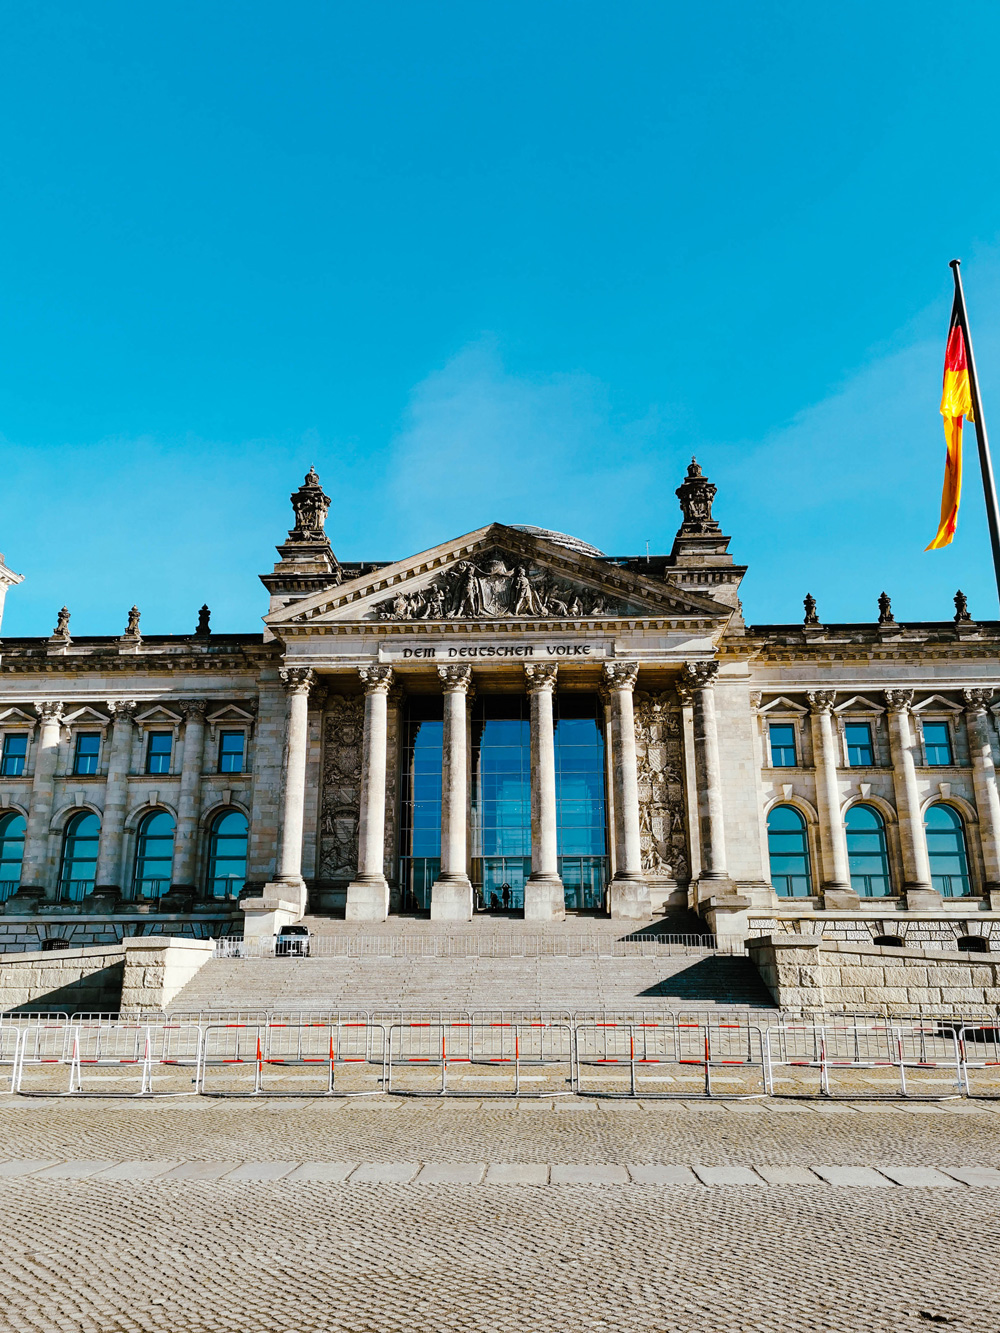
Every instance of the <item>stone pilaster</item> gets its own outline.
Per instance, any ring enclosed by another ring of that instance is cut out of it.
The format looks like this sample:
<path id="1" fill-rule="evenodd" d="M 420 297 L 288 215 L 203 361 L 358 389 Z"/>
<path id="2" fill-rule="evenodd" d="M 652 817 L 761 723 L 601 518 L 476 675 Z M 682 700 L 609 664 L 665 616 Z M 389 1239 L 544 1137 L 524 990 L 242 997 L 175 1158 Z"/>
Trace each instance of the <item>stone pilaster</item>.
<path id="1" fill-rule="evenodd" d="M 25 846 L 22 865 L 21 888 L 44 888 L 46 898 L 53 901 L 57 896 L 57 885 L 53 882 L 45 883 L 49 877 L 49 837 L 54 795 L 54 777 L 61 734 L 63 703 L 59 701 L 48 701 L 34 705 L 40 720 L 30 806 L 26 823 Z"/>
<path id="2" fill-rule="evenodd" d="M 108 701 L 108 707 L 113 717 L 113 724 L 96 874 L 96 890 L 114 890 L 127 897 L 126 877 L 123 866 L 124 832 L 128 800 L 128 779 L 131 767 L 135 730 L 136 701 Z"/>
<path id="3" fill-rule="evenodd" d="M 473 682 L 471 669 L 468 665 L 451 664 L 437 667 L 444 691 L 442 779 L 441 850 L 441 870 L 431 890 L 431 920 L 471 921 L 473 912 L 473 890 L 468 871 L 467 813 L 468 809 L 468 752 L 467 697 Z"/>
<path id="4" fill-rule="evenodd" d="M 816 790 L 820 840 L 822 885 L 825 906 L 834 909 L 857 909 L 861 903 L 851 885 L 845 828 L 842 816 L 838 777 L 838 753 L 833 721 L 833 709 L 836 696 L 835 691 L 810 691 L 807 695 L 811 711 L 813 754 L 816 773 Z"/>
<path id="5" fill-rule="evenodd" d="M 557 676 L 557 665 L 549 663 L 525 664 L 526 687 L 530 703 L 530 758 L 532 870 L 524 889 L 525 920 L 548 921 L 566 919 L 564 890 L 558 870 L 556 781 L 555 773 L 553 698 Z"/>
<path id="6" fill-rule="evenodd" d="M 911 909 L 933 909 L 940 906 L 940 895 L 933 889 L 916 772 L 915 741 L 910 713 L 914 694 L 912 690 L 897 689 L 884 691 L 888 707 L 888 725 L 894 789 L 895 793 L 907 907 Z"/>
<path id="7" fill-rule="evenodd" d="M 968 738 L 973 767 L 973 778 L 985 875 L 985 891 L 995 911 L 1000 905 L 1000 795 L 998 791 L 989 718 L 987 708 L 994 692 L 991 688 L 965 688 L 963 692 L 966 708 Z"/>
<path id="8" fill-rule="evenodd" d="M 603 683 L 610 699 L 615 851 L 615 872 L 609 883 L 608 905 L 612 918 L 639 920 L 651 917 L 649 887 L 642 868 L 641 833 L 633 693 L 638 677 L 638 664 L 631 662 L 608 662 L 603 666 Z"/>
<path id="9" fill-rule="evenodd" d="M 385 807 L 387 759 L 387 721 L 388 695 L 393 683 L 393 672 L 390 666 L 378 664 L 358 669 L 365 692 L 365 701 L 358 841 L 358 867 L 355 879 L 347 886 L 346 920 L 385 920 L 388 914 L 389 888 L 384 869 Z"/>
<path id="10" fill-rule="evenodd" d="M 172 877 L 172 887 L 196 890 L 198 840 L 200 827 L 201 785 L 204 757 L 206 701 L 202 700 L 181 702 L 180 709 L 185 719 L 183 759 L 180 781 Z"/>

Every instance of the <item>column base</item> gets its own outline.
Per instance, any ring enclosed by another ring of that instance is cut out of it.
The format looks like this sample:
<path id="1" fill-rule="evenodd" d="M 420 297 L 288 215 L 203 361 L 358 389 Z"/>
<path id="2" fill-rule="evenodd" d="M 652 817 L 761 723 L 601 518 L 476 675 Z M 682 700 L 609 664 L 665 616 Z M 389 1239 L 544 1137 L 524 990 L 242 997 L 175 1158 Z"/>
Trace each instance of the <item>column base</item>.
<path id="1" fill-rule="evenodd" d="M 549 876 L 530 877 L 524 884 L 524 920 L 529 921 L 548 922 L 565 920 L 565 892 L 561 879 L 555 875 Z"/>
<path id="2" fill-rule="evenodd" d="M 282 926 L 294 924 L 301 919 L 302 913 L 298 911 L 296 903 L 284 902 L 276 899 L 250 898 L 243 900 L 241 906 L 244 916 L 244 940 L 275 937 Z"/>
<path id="3" fill-rule="evenodd" d="M 291 905 L 297 910 L 299 918 L 305 914 L 307 906 L 307 891 L 304 879 L 300 876 L 277 877 L 263 885 L 262 898 L 269 907 L 273 907 L 280 903 L 284 906 Z"/>
<path id="4" fill-rule="evenodd" d="M 347 887 L 345 919 L 349 921 L 383 921 L 387 919 L 389 906 L 389 886 L 384 876 L 371 876 L 354 880 Z"/>
<path id="5" fill-rule="evenodd" d="M 929 887 L 905 888 L 906 910 L 911 911 L 933 911 L 940 910 L 942 905 L 942 895 L 936 890 Z"/>
<path id="6" fill-rule="evenodd" d="M 611 919 L 636 920 L 652 919 L 652 910 L 649 885 L 645 880 L 637 879 L 616 878 L 610 882 L 607 892 L 608 909 Z"/>
<path id="7" fill-rule="evenodd" d="M 824 889 L 822 895 L 824 909 L 829 910 L 860 910 L 860 897 L 852 888 L 838 888 L 830 887 Z"/>
<path id="8" fill-rule="evenodd" d="M 742 946 L 748 935 L 750 899 L 736 893 L 732 884 L 729 892 L 720 892 L 724 883 L 717 880 L 703 883 L 700 887 L 699 902 L 699 912 L 715 936 L 718 948 L 723 949 Z M 712 894 L 707 896 L 711 887 Z"/>
<path id="9" fill-rule="evenodd" d="M 438 879 L 431 886 L 431 920 L 471 922 L 473 915 L 473 888 L 468 876 L 455 879 Z"/>

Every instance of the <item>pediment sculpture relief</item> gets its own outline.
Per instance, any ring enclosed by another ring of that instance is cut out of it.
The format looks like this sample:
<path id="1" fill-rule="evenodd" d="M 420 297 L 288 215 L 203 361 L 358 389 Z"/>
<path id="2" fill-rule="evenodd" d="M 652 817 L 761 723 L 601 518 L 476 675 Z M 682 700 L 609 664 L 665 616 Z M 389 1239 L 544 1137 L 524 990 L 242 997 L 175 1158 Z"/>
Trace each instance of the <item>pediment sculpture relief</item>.
<path id="1" fill-rule="evenodd" d="M 393 596 L 378 603 L 373 609 L 373 618 L 381 620 L 405 620 L 478 619 L 505 617 L 531 618 L 614 616 L 627 613 L 624 604 L 595 590 L 573 585 L 525 562 L 508 564 L 504 557 L 494 556 L 477 561 L 463 560 L 438 575 L 429 585 L 417 590 L 400 590 Z"/>

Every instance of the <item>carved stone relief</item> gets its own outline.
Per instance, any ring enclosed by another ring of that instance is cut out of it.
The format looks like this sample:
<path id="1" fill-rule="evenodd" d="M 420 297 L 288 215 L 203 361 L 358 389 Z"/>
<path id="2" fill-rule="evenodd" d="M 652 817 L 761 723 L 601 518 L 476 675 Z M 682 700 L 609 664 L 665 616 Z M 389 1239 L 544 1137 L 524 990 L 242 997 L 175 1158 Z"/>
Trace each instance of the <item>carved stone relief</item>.
<path id="1" fill-rule="evenodd" d="M 350 881 L 356 873 L 364 711 L 364 698 L 330 695 L 324 717 L 323 779 L 320 837 L 320 879 Z"/>
<path id="2" fill-rule="evenodd" d="M 572 584 L 529 562 L 518 562 L 498 552 L 473 560 L 463 560 L 436 575 L 429 584 L 417 590 L 399 590 L 395 595 L 376 604 L 369 617 L 380 620 L 417 620 L 563 617 L 574 618 L 628 614 L 628 608 L 619 600 L 611 599 L 594 589 Z"/>
<path id="3" fill-rule="evenodd" d="M 642 691 L 635 695 L 635 721 L 641 846 L 643 871 L 652 878 L 685 881 L 690 877 L 684 797 L 683 733 L 680 710 L 671 694 Z"/>

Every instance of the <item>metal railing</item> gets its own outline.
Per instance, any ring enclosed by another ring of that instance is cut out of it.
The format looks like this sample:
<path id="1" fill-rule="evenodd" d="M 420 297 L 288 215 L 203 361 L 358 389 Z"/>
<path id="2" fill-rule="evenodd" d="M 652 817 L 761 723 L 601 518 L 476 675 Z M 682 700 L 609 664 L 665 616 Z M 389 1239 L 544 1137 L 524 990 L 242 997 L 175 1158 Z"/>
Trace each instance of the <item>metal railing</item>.
<path id="1" fill-rule="evenodd" d="M 743 956 L 746 951 L 743 942 L 716 939 L 712 935 L 683 934 L 639 935 L 622 937 L 568 934 L 561 936 L 473 933 L 449 935 L 310 935 L 309 956 L 325 958 L 445 958 L 647 958 L 714 953 Z M 226 936 L 216 940 L 214 958 L 262 959 L 276 956 L 276 936 L 243 938 Z"/>

